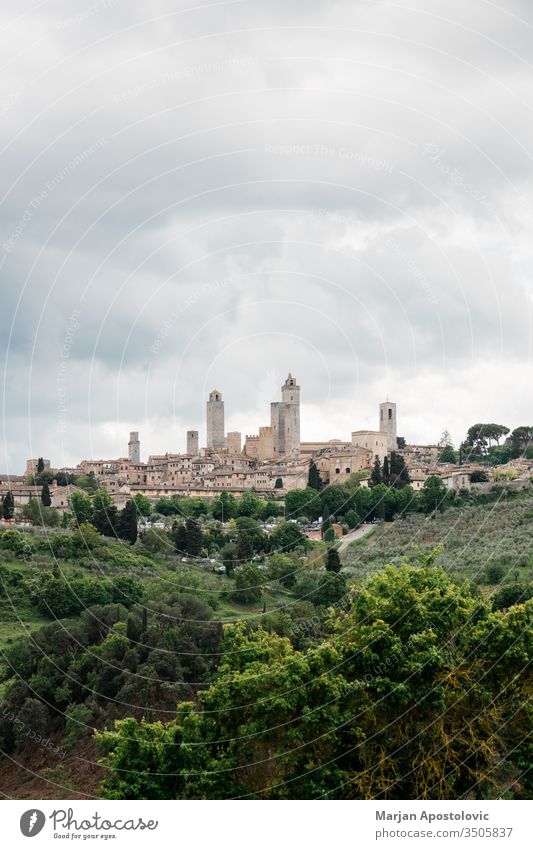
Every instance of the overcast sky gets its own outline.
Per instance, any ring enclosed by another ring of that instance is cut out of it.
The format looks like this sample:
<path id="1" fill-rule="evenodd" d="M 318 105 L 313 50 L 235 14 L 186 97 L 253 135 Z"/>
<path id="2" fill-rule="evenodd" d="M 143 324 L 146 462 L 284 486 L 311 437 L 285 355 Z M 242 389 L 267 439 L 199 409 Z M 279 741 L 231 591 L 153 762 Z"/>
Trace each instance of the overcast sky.
<path id="1" fill-rule="evenodd" d="M 21 472 L 26 457 L 47 456 L 55 466 L 126 453 L 129 430 L 141 430 L 142 454 L 184 450 L 186 428 L 198 428 L 205 444 L 204 403 L 211 388 L 219 387 L 226 402 L 226 429 L 252 433 L 269 421 L 269 409 L 290 369 L 302 386 L 302 438 L 348 438 L 352 429 L 377 428 L 377 405 L 388 397 L 398 403 L 399 430 L 409 441 L 434 442 L 447 427 L 457 443 L 475 420 L 533 425 L 531 339 L 533 252 L 533 9 L 530 0 L 401 0 L 391 3 L 374 0 L 238 0 L 234 2 L 103 0 L 3 0 L 0 9 L 0 223 L 0 328 L 2 343 L 3 419 L 0 471 Z"/>

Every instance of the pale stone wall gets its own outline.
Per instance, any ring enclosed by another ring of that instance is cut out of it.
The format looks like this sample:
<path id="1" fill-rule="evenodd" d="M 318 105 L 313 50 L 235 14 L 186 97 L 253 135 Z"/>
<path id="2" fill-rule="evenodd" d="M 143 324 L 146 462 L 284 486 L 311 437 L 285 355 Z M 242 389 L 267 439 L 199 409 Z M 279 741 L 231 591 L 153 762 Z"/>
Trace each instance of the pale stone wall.
<path id="1" fill-rule="evenodd" d="M 26 463 L 25 477 L 29 477 L 34 475 L 37 473 L 38 459 L 29 459 Z M 47 471 L 51 466 L 50 460 L 43 459 L 44 467 Z"/>
<path id="2" fill-rule="evenodd" d="M 190 455 L 198 455 L 199 451 L 199 432 L 196 430 L 188 430 L 187 433 L 187 447 L 186 452 Z"/>
<path id="3" fill-rule="evenodd" d="M 206 410 L 207 449 L 223 449 L 225 446 L 225 422 L 224 403 L 220 392 L 215 389 L 210 394 Z"/>
<path id="4" fill-rule="evenodd" d="M 377 456 L 382 464 L 388 453 L 387 440 L 387 435 L 378 431 L 356 431 L 352 433 L 352 444 L 371 451 L 373 456 L 373 461 Z"/>
<path id="5" fill-rule="evenodd" d="M 259 428 L 258 457 L 260 461 L 272 459 L 274 455 L 274 443 L 272 427 L 264 426 Z"/>
<path id="6" fill-rule="evenodd" d="M 327 477 L 329 483 L 337 483 L 345 481 L 351 474 L 356 472 L 370 469 L 374 460 L 374 456 L 370 449 L 362 448 L 356 448 L 349 451 L 330 455 L 327 459 Z"/>
<path id="7" fill-rule="evenodd" d="M 140 457 L 141 445 L 140 447 L 139 432 L 130 432 L 130 438 L 128 447 L 129 449 L 128 455 L 131 463 L 138 464 L 141 462 Z"/>
<path id="8" fill-rule="evenodd" d="M 387 401 L 379 404 L 379 428 L 380 432 L 385 433 L 387 437 L 387 447 L 389 452 L 397 450 L 397 420 L 396 403 Z"/>
<path id="9" fill-rule="evenodd" d="M 227 451 L 230 455 L 236 455 L 240 454 L 242 449 L 241 445 L 242 441 L 241 432 L 228 432 L 225 438 L 225 447 Z"/>

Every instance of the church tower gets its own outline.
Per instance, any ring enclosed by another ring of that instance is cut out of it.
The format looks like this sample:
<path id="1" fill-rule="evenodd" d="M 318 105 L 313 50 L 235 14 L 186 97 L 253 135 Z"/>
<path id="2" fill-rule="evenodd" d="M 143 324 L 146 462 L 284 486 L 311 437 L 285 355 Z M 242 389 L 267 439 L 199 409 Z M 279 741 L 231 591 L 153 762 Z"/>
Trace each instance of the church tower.
<path id="1" fill-rule="evenodd" d="M 389 452 L 397 450 L 397 422 L 396 403 L 387 401 L 379 404 L 379 430 L 387 435 L 387 448 Z"/>
<path id="2" fill-rule="evenodd" d="M 215 389 L 210 393 L 207 405 L 206 418 L 207 440 L 207 448 L 216 450 L 225 448 L 225 424 L 224 403 L 220 391 Z"/>

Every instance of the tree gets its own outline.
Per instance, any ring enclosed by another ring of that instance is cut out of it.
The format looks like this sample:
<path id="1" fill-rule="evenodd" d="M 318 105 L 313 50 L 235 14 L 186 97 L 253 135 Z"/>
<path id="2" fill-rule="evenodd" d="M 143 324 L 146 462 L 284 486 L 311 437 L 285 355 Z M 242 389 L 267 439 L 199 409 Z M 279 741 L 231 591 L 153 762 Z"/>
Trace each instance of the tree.
<path id="1" fill-rule="evenodd" d="M 411 483 L 410 479 L 409 472 L 404 460 L 403 456 L 396 452 L 391 452 L 390 469 L 390 484 L 396 489 L 401 489 Z M 383 482 L 386 483 L 385 479 Z"/>
<path id="2" fill-rule="evenodd" d="M 360 517 L 355 510 L 351 509 L 346 513 L 345 519 L 347 523 L 350 530 L 355 529 L 362 523 Z"/>
<path id="3" fill-rule="evenodd" d="M 249 561 L 253 557 L 254 551 L 250 538 L 246 530 L 242 529 L 238 535 L 236 546 L 236 557 L 238 562 L 241 563 Z"/>
<path id="4" fill-rule="evenodd" d="M 399 450 L 402 450 L 406 448 L 406 441 L 404 437 L 398 436 L 397 439 L 397 446 Z"/>
<path id="5" fill-rule="evenodd" d="M 444 502 L 447 496 L 447 489 L 441 478 L 435 475 L 431 475 L 426 480 L 420 493 L 420 498 L 423 511 L 427 513 L 443 509 Z"/>
<path id="6" fill-rule="evenodd" d="M 211 504 L 211 513 L 214 518 L 220 521 L 226 522 L 238 515 L 238 506 L 237 501 L 233 495 L 223 491 L 220 495 L 214 498 Z"/>
<path id="7" fill-rule="evenodd" d="M 370 486 L 372 487 L 382 483 L 382 474 L 381 463 L 378 456 L 376 457 L 373 466 L 370 478 Z"/>
<path id="8" fill-rule="evenodd" d="M 309 465 L 308 480 L 308 487 L 318 491 L 322 488 L 322 482 L 319 471 L 314 460 L 311 460 Z"/>
<path id="9" fill-rule="evenodd" d="M 325 567 L 328 572 L 332 572 L 336 573 L 340 572 L 342 566 L 339 554 L 336 548 L 330 547 L 327 552 L 326 561 Z"/>
<path id="10" fill-rule="evenodd" d="M 3 518 L 8 521 L 13 519 L 15 511 L 14 499 L 11 490 L 3 498 Z"/>
<path id="11" fill-rule="evenodd" d="M 199 523 L 194 518 L 188 518 L 186 521 L 186 531 L 187 537 L 186 550 L 188 555 L 196 557 L 199 556 L 203 546 L 203 534 Z"/>
<path id="12" fill-rule="evenodd" d="M 533 426 L 520 426 L 513 430 L 510 436 L 513 453 L 517 456 L 526 451 L 533 445 Z"/>
<path id="13" fill-rule="evenodd" d="M 93 510 L 91 500 L 86 494 L 79 492 L 73 492 L 69 498 L 69 504 L 74 515 L 76 521 L 78 525 L 91 522 L 93 515 Z"/>
<path id="14" fill-rule="evenodd" d="M 275 482 L 275 486 L 274 487 L 275 489 L 279 489 L 283 488 L 283 479 L 280 477 L 278 477 Z"/>
<path id="15" fill-rule="evenodd" d="M 389 461 L 388 456 L 385 456 L 383 463 L 383 466 L 381 475 L 381 479 L 383 483 L 387 486 L 391 486 L 391 477 L 389 465 Z"/>
<path id="16" fill-rule="evenodd" d="M 262 595 L 262 575 L 258 567 L 251 563 L 247 563 L 240 567 L 235 573 L 235 589 L 232 594 L 233 598 L 237 601 L 243 604 L 250 604 L 259 602 Z"/>
<path id="17" fill-rule="evenodd" d="M 532 602 L 494 614 L 483 600 L 448 578 L 440 568 L 405 565 L 385 569 L 348 596 L 343 575 L 325 573 L 314 593 L 316 603 L 325 608 L 343 599 L 342 609 L 327 622 L 327 637 L 299 651 L 289 639 L 242 622 L 226 626 L 216 677 L 199 695 L 197 704 L 181 703 L 171 723 L 125 720 L 97 736 L 107 756 L 106 778 L 100 795 L 112 799 L 152 798 L 209 799 L 248 797 L 267 799 L 342 798 L 451 800 L 472 793 L 481 799 L 515 783 L 524 794 L 523 776 L 527 747 L 516 744 L 528 736 L 531 721 L 527 709 L 529 680 L 522 672 L 528 661 Z"/>
<path id="18" fill-rule="evenodd" d="M 297 518 L 301 516 L 306 516 L 312 521 L 316 520 L 321 515 L 322 509 L 321 499 L 316 490 L 310 487 L 300 490 L 292 490 L 287 493 L 285 497 L 285 513 L 288 518 Z"/>
<path id="19" fill-rule="evenodd" d="M 439 463 L 457 464 L 457 455 L 455 450 L 452 445 L 447 445 L 443 447 L 443 448 L 439 456 Z"/>
<path id="20" fill-rule="evenodd" d="M 443 449 L 447 447 L 453 447 L 453 440 L 449 431 L 446 428 L 442 433 L 440 438 L 437 444 L 437 446 Z"/>
<path id="21" fill-rule="evenodd" d="M 133 497 L 133 501 L 136 507 L 137 511 L 139 517 L 143 518 L 147 518 L 151 515 L 152 511 L 152 507 L 149 498 L 145 496 L 140 493 L 138 493 Z"/>
<path id="22" fill-rule="evenodd" d="M 533 585 L 517 582 L 511 582 L 502 585 L 492 598 L 492 606 L 494 611 L 503 610 L 507 609 L 515 605 L 523 604 L 533 597 Z"/>
<path id="23" fill-rule="evenodd" d="M 99 489 L 93 497 L 93 512 L 91 522 L 102 535 L 113 537 L 118 536 L 118 512 L 116 507 L 113 503 L 108 491 L 104 489 Z"/>
<path id="24" fill-rule="evenodd" d="M 256 518 L 261 515 L 264 503 L 262 499 L 258 496 L 256 492 L 252 490 L 252 491 L 244 493 L 237 503 L 238 505 L 238 516 L 241 517 Z"/>
<path id="25" fill-rule="evenodd" d="M 44 460 L 41 456 L 38 460 L 37 467 L 36 471 L 37 475 L 41 475 L 44 472 L 45 468 Z"/>
<path id="26" fill-rule="evenodd" d="M 118 537 L 127 541 L 132 545 L 136 542 L 138 534 L 137 519 L 137 506 L 134 501 L 130 500 L 126 502 L 124 509 L 120 513 L 116 525 L 116 532 Z"/>
<path id="27" fill-rule="evenodd" d="M 221 557 L 225 570 L 227 576 L 232 578 L 238 561 L 235 543 L 228 543 L 221 549 Z"/>
<path id="28" fill-rule="evenodd" d="M 469 428 L 467 433 L 466 444 L 471 445 L 473 449 L 473 453 L 480 455 L 487 455 L 493 442 L 499 446 L 499 442 L 501 438 L 509 433 L 509 428 L 500 424 L 490 423 L 476 423 Z"/>
<path id="29" fill-rule="evenodd" d="M 42 486 L 41 497 L 42 504 L 46 507 L 51 507 L 52 502 L 49 485 L 46 483 Z"/>
<path id="30" fill-rule="evenodd" d="M 171 533 L 175 548 L 178 553 L 184 555 L 187 550 L 187 530 L 183 522 L 174 522 Z"/>
<path id="31" fill-rule="evenodd" d="M 469 475 L 470 483 L 479 483 L 488 482 L 489 478 L 486 472 L 482 470 L 475 470 Z"/>
<path id="32" fill-rule="evenodd" d="M 264 533 L 259 522 L 246 516 L 240 516 L 235 520 L 236 532 L 236 537 L 238 541 L 241 537 L 246 537 L 249 542 L 251 553 L 248 558 L 245 557 L 240 559 L 249 559 L 254 553 L 264 551 L 268 546 L 268 539 Z"/>
<path id="33" fill-rule="evenodd" d="M 292 551 L 299 547 L 307 548 L 308 544 L 307 538 L 303 533 L 298 525 L 294 522 L 281 522 L 272 533 L 270 538 L 273 549 L 283 551 Z"/>
<path id="34" fill-rule="evenodd" d="M 310 599 L 315 605 L 326 607 L 336 604 L 346 595 L 346 581 L 343 575 L 329 571 L 327 574 L 321 576 L 316 590 L 310 594 Z"/>

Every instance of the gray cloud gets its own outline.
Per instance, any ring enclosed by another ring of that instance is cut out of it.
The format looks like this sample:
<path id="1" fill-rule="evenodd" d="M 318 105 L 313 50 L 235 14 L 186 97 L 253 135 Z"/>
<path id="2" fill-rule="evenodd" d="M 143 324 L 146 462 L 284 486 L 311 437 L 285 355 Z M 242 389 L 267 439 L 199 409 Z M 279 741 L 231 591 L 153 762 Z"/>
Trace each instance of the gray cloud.
<path id="1" fill-rule="evenodd" d="M 225 393 L 230 427 L 251 433 L 268 420 L 268 401 L 290 368 L 303 385 L 303 436 L 347 436 L 351 429 L 375 425 L 377 403 L 386 393 L 398 402 L 402 429 L 410 439 L 433 440 L 448 426 L 458 441 L 473 419 L 502 420 L 512 427 L 530 419 L 526 387 L 531 380 L 532 68 L 528 60 L 533 19 L 527 2 L 426 2 L 246 2 L 180 5 L 161 0 L 146 7 L 117 0 L 53 1 L 33 9 L 29 3 L 4 3 L 0 17 L 5 43 L 1 87 L 0 278 L 4 376 L 3 467 L 18 472 L 26 456 L 47 453 L 55 463 L 124 452 L 128 429 L 141 429 L 145 450 L 183 449 L 185 428 L 202 425 L 206 393 L 216 384 Z"/>

